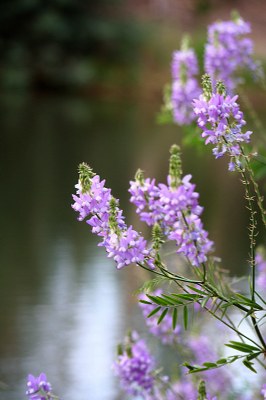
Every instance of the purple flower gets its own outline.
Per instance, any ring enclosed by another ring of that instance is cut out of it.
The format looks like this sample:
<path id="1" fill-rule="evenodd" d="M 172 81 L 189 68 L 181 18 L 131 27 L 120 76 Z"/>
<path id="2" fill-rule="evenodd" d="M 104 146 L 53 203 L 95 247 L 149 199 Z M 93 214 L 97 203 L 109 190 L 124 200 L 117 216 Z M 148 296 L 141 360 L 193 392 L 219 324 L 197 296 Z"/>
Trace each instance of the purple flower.
<path id="1" fill-rule="evenodd" d="M 181 79 L 186 80 L 195 76 L 198 74 L 198 64 L 196 56 L 194 50 L 190 48 L 191 49 L 183 49 L 178 51 L 174 51 L 172 57 L 172 63 L 171 67 L 172 73 L 172 78 L 175 80 L 179 80 Z"/>
<path id="2" fill-rule="evenodd" d="M 193 108 L 192 103 L 194 98 L 198 96 L 200 92 L 198 81 L 194 78 L 190 78 L 184 83 L 180 80 L 174 80 L 172 84 L 172 93 L 171 100 L 173 111 L 173 117 L 175 122 L 180 125 L 188 125 L 195 120 L 195 116 L 193 112 Z"/>
<path id="3" fill-rule="evenodd" d="M 176 245 L 178 248 L 177 253 L 182 254 L 187 257 L 190 262 L 193 266 L 198 266 L 202 263 L 206 262 L 208 253 L 212 252 L 213 246 L 213 242 L 208 239 L 208 232 L 203 229 L 203 225 L 201 220 L 196 214 L 191 214 L 184 217 L 177 221 L 173 226 L 173 230 L 169 235 L 169 239 L 176 241 Z"/>
<path id="4" fill-rule="evenodd" d="M 200 91 L 198 83 L 195 77 L 198 73 L 198 65 L 196 55 L 192 49 L 186 49 L 184 50 L 176 51 L 173 53 L 172 68 L 172 80 L 173 78 L 171 100 L 173 111 L 173 115 L 174 121 L 181 125 L 186 125 L 191 123 L 195 118 L 193 111 L 192 103 L 193 99 L 199 95 Z"/>
<path id="5" fill-rule="evenodd" d="M 136 212 L 140 215 L 140 219 L 145 222 L 150 226 L 154 225 L 157 221 L 161 219 L 160 207 L 159 200 L 159 189 L 155 183 L 155 179 L 152 180 L 148 178 L 146 179 L 138 179 L 136 174 L 136 181 L 130 181 L 130 185 L 129 192 L 131 194 L 130 201 L 137 207 Z M 139 174 L 143 171 L 138 171 L 137 174 Z"/>
<path id="6" fill-rule="evenodd" d="M 137 333 L 133 332 L 130 337 L 125 338 L 125 342 L 121 347 L 119 355 L 113 366 L 114 368 L 115 375 L 119 378 L 121 386 L 127 394 L 135 396 L 140 395 L 144 396 L 147 395 L 152 394 L 155 383 L 154 371 L 155 363 L 146 345 L 144 340 L 140 339 Z"/>
<path id="7" fill-rule="evenodd" d="M 263 396 L 264 400 L 266 399 L 266 384 L 265 384 L 262 386 L 261 393 Z"/>
<path id="8" fill-rule="evenodd" d="M 156 314 L 148 318 L 146 317 L 158 306 L 154 305 L 146 304 L 139 302 L 139 305 L 141 309 L 147 325 L 151 334 L 159 338 L 163 344 L 167 344 L 171 345 L 178 342 L 180 340 L 180 336 L 181 328 L 178 324 L 174 330 L 172 324 L 172 316 L 168 313 L 161 322 L 160 324 L 157 323 L 158 319 L 158 315 Z M 162 289 L 157 289 L 152 295 L 158 296 L 162 294 Z M 149 300 L 145 294 L 141 294 L 139 297 L 140 300 L 144 300 L 149 301 Z"/>
<path id="9" fill-rule="evenodd" d="M 263 291 L 265 291 L 266 289 L 266 260 L 262 250 L 261 251 L 260 249 L 256 251 L 255 264 L 255 266 L 257 274 L 256 279 L 256 283 L 259 289 Z"/>
<path id="10" fill-rule="evenodd" d="M 199 196 L 195 189 L 195 185 L 191 183 L 191 175 L 187 175 L 182 178 L 174 178 L 169 174 L 167 180 L 167 184 L 160 184 L 156 185 L 154 180 L 146 179 L 138 177 L 135 182 L 131 181 L 130 185 L 131 200 L 136 206 L 141 219 L 149 225 L 156 223 L 160 225 L 163 233 L 167 238 L 176 242 L 177 248 L 177 253 L 185 255 L 193 266 L 197 266 L 206 261 L 208 253 L 212 251 L 213 243 L 208 238 L 208 233 L 203 229 L 203 225 L 200 218 L 203 208 L 199 206 L 198 201 Z"/>
<path id="11" fill-rule="evenodd" d="M 51 392 L 52 388 L 50 384 L 47 380 L 45 373 L 41 373 L 40 375 L 36 377 L 30 374 L 28 376 L 27 381 L 27 385 L 28 389 L 26 392 L 27 397 L 28 395 L 29 400 L 49 400 L 53 398 L 53 396 Z"/>
<path id="12" fill-rule="evenodd" d="M 121 232 L 120 235 L 115 233 L 111 233 L 105 240 L 105 241 L 101 244 L 105 246 L 109 257 L 113 258 L 117 264 L 117 268 L 119 269 L 132 263 L 143 263 L 148 255 L 149 257 L 149 252 L 146 248 L 147 244 L 146 240 L 142 237 L 130 226 L 130 227 Z"/>
<path id="13" fill-rule="evenodd" d="M 118 201 L 112 197 L 111 190 L 105 187 L 105 181 L 101 181 L 99 176 L 91 173 L 91 169 L 82 163 L 80 175 L 82 178 L 76 186 L 77 192 L 73 197 L 74 200 L 73 209 L 79 213 L 79 220 L 87 219 L 87 223 L 92 227 L 92 232 L 103 238 L 99 245 L 105 247 L 109 257 L 111 257 L 115 260 L 118 269 L 123 267 L 132 263 L 146 263 L 149 267 L 153 268 L 152 260 L 149 255 L 150 251 L 146 248 L 147 243 L 143 237 L 131 227 L 126 226 L 123 214 L 118 205 Z M 81 184 L 84 180 L 85 184 Z"/>
<path id="14" fill-rule="evenodd" d="M 246 122 L 243 118 L 243 114 L 240 110 L 238 103 L 236 101 L 239 96 L 231 96 L 219 93 L 219 89 L 217 87 L 217 92 L 210 94 L 209 99 L 207 98 L 206 94 L 201 95 L 199 98 L 194 100 L 194 111 L 197 117 L 198 126 L 202 129 L 202 136 L 205 140 L 205 144 L 214 144 L 213 153 L 217 159 L 227 153 L 230 157 L 229 170 L 233 170 L 237 167 L 241 167 L 242 163 L 242 152 L 241 147 L 242 143 L 249 143 L 250 139 L 251 131 L 242 132 L 242 129 Z"/>
<path id="15" fill-rule="evenodd" d="M 239 74 L 240 69 L 246 68 L 254 72 L 258 69 L 258 64 L 255 63 L 252 57 L 253 51 L 253 41 L 245 36 L 251 32 L 250 24 L 244 21 L 242 18 L 238 17 L 235 21 L 222 21 L 214 23 L 209 26 L 207 43 L 205 49 L 205 70 L 211 77 L 214 85 L 219 80 L 223 81 L 230 92 L 232 92 L 241 81 Z"/>

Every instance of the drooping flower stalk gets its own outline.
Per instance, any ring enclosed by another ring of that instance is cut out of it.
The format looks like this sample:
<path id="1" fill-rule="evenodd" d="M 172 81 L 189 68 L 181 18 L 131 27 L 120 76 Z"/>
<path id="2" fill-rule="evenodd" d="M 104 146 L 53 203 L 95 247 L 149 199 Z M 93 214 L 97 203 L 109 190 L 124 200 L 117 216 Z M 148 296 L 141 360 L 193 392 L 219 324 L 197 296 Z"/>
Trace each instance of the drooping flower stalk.
<path id="1" fill-rule="evenodd" d="M 146 263 L 149 267 L 153 267 L 151 259 L 149 256 L 150 252 L 147 248 L 147 242 L 139 233 L 134 230 L 132 226 L 127 227 L 122 211 L 119 209 L 118 200 L 114 199 L 111 194 L 111 190 L 105 187 L 105 180 L 101 181 L 99 176 L 92 173 L 91 168 L 85 164 L 81 164 L 79 168 L 79 182 L 76 186 L 77 190 L 77 194 L 73 196 L 74 202 L 73 209 L 79 213 L 78 219 L 82 220 L 86 219 L 88 224 L 92 227 L 92 232 L 103 238 L 98 246 L 104 246 L 107 252 L 108 257 L 113 258 L 117 265 L 118 270 L 132 263 Z"/>

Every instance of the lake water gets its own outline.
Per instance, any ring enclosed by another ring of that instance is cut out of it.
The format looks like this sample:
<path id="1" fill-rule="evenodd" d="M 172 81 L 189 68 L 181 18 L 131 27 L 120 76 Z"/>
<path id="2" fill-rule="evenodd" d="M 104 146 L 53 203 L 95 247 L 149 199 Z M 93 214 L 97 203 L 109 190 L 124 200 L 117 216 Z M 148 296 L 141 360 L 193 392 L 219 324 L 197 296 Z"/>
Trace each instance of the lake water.
<path id="1" fill-rule="evenodd" d="M 0 97 L 1 177 L 2 194 L 1 199 L 0 306 L 0 379 L 6 388 L 0 392 L 0 399 L 6 400 L 23 399 L 27 374 L 46 372 L 55 392 L 65 400 L 114 400 L 123 399 L 111 370 L 117 344 L 132 324 L 141 325 L 135 300 L 131 293 L 141 285 L 143 277 L 134 266 L 118 272 L 112 261 L 108 260 L 103 249 L 97 246 L 97 239 L 91 236 L 87 224 L 77 222 L 75 213 L 71 208 L 71 198 L 77 178 L 77 165 L 83 161 L 88 162 L 107 181 L 106 185 L 113 188 L 113 194 L 121 199 L 120 203 L 130 222 L 140 229 L 145 230 L 136 217 L 133 207 L 128 205 L 128 182 L 140 166 L 148 175 L 163 181 L 167 173 L 170 144 L 181 142 L 181 132 L 176 126 L 156 126 L 155 115 L 160 106 L 160 99 L 150 102 L 138 99 L 108 100 L 96 101 L 80 98 L 20 96 L 13 95 Z M 247 254 L 243 251 L 248 242 L 246 227 L 248 216 L 242 201 L 243 192 L 237 177 L 226 173 L 227 164 L 220 160 L 215 162 L 210 153 L 199 154 L 193 149 L 184 150 L 184 172 L 193 174 L 193 179 L 201 196 L 199 201 L 205 206 L 204 219 L 212 239 L 216 242 L 217 255 L 222 256 L 226 267 L 239 274 L 246 269 Z"/>

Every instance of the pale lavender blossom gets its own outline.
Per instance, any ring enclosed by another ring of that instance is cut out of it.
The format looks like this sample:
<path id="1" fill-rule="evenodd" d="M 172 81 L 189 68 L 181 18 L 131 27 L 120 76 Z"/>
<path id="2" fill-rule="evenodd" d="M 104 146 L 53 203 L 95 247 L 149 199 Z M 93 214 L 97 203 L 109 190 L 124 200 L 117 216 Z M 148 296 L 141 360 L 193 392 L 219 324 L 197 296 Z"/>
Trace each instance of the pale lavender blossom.
<path id="1" fill-rule="evenodd" d="M 174 121 L 180 125 L 186 125 L 191 123 L 195 118 L 193 111 L 192 103 L 193 99 L 199 95 L 200 91 L 198 82 L 196 78 L 198 71 L 198 64 L 196 56 L 193 49 L 181 49 L 183 50 L 173 52 L 172 67 L 172 90 L 171 101 Z"/>
<path id="2" fill-rule="evenodd" d="M 28 375 L 27 380 L 27 388 L 26 395 L 28 396 L 29 400 L 49 400 L 53 398 L 51 385 L 47 380 L 47 376 L 43 373 L 40 374 L 40 375 L 36 377 L 30 374 Z"/>
<path id="3" fill-rule="evenodd" d="M 198 81 L 196 79 L 190 78 L 185 83 L 180 80 L 174 80 L 172 84 L 172 92 L 171 101 L 173 113 L 173 118 L 176 123 L 180 125 L 188 125 L 195 120 L 195 116 L 193 112 L 193 108 L 192 103 L 194 98 L 198 96 L 200 92 Z"/>
<path id="4" fill-rule="evenodd" d="M 262 386 L 261 393 L 263 395 L 263 399 L 265 400 L 266 398 L 266 384 L 265 384 Z"/>
<path id="5" fill-rule="evenodd" d="M 197 58 L 193 49 L 189 48 L 190 49 L 182 49 L 178 51 L 174 51 L 172 57 L 171 72 L 172 70 L 172 77 L 174 80 L 187 79 L 191 78 L 197 75 L 198 73 L 198 63 Z"/>
<path id="6" fill-rule="evenodd" d="M 258 288 L 262 291 L 265 291 L 266 289 L 266 261 L 265 256 L 261 250 L 257 250 L 255 258 L 256 278 L 256 284 Z"/>
<path id="7" fill-rule="evenodd" d="M 208 37 L 205 49 L 205 70 L 211 77 L 214 85 L 217 81 L 222 80 L 231 93 L 241 81 L 240 74 L 240 70 L 244 69 L 248 69 L 254 73 L 254 72 L 258 70 L 258 65 L 253 58 L 253 43 L 251 39 L 245 36 L 251 32 L 250 24 L 239 17 L 234 20 L 216 22 L 210 25 L 208 29 Z"/>
<path id="8" fill-rule="evenodd" d="M 155 363 L 154 359 L 151 355 L 144 340 L 139 338 L 138 333 L 134 332 L 125 339 L 125 343 L 120 348 L 118 357 L 113 366 L 114 372 L 118 378 L 123 389 L 127 394 L 135 396 L 139 395 L 145 398 L 147 395 L 151 395 L 155 386 L 155 378 L 154 373 Z"/>
<path id="9" fill-rule="evenodd" d="M 173 330 L 172 316 L 169 312 L 158 325 L 158 318 L 160 314 L 156 314 L 148 318 L 146 317 L 158 306 L 151 304 L 147 304 L 139 302 L 139 305 L 142 311 L 143 315 L 145 319 L 145 322 L 151 334 L 160 339 L 163 344 L 172 345 L 180 340 L 181 326 L 177 325 Z M 158 289 L 151 294 L 155 296 L 159 296 L 163 293 L 161 289 Z M 140 300 L 144 300 L 149 301 L 149 298 L 145 294 L 141 294 L 139 297 Z M 163 308 L 160 312 L 163 312 Z"/>
<path id="10" fill-rule="evenodd" d="M 242 130 L 246 122 L 243 118 L 243 114 L 240 109 L 239 105 L 237 101 L 238 96 L 231 96 L 219 93 L 217 88 L 217 93 L 211 93 L 209 100 L 204 93 L 199 98 L 194 100 L 194 111 L 197 118 L 198 125 L 202 130 L 202 136 L 205 140 L 205 144 L 210 144 L 214 145 L 213 152 L 216 158 L 222 157 L 225 153 L 230 156 L 229 170 L 234 170 L 237 168 L 241 168 L 242 154 L 241 147 L 243 143 L 249 143 L 252 132 L 250 131 L 243 132 Z"/>

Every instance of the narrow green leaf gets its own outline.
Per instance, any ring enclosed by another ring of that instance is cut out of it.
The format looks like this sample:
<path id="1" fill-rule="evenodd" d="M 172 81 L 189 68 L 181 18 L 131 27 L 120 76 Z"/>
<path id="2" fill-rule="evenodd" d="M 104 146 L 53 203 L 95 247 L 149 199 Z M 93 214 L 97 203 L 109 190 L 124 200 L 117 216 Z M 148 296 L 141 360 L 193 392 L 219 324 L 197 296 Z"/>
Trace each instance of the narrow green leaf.
<path id="1" fill-rule="evenodd" d="M 246 357 L 248 361 L 249 361 L 258 357 L 261 353 L 262 352 L 256 352 L 258 353 L 253 353 L 251 354 Z"/>
<path id="2" fill-rule="evenodd" d="M 147 294 L 147 297 L 151 300 L 156 304 L 163 306 L 167 306 L 170 304 L 167 301 L 159 296 L 154 296 Z"/>
<path id="3" fill-rule="evenodd" d="M 238 298 L 237 300 L 240 304 L 244 304 L 249 306 L 255 309 L 262 310 L 264 309 L 259 304 L 255 302 L 243 295 L 239 293 L 235 293 L 235 294 Z"/>
<path id="4" fill-rule="evenodd" d="M 158 319 L 157 324 L 159 325 L 162 321 L 168 312 L 169 309 L 168 308 L 164 309 L 164 310 Z"/>
<path id="5" fill-rule="evenodd" d="M 184 306 L 183 313 L 183 321 L 185 330 L 187 330 L 188 326 L 188 310 L 187 306 Z"/>
<path id="6" fill-rule="evenodd" d="M 139 300 L 140 303 L 152 305 L 152 303 L 148 301 L 144 300 Z"/>
<path id="7" fill-rule="evenodd" d="M 201 296 L 197 294 L 172 294 L 175 296 L 181 299 L 192 301 L 195 300 L 199 300 L 197 299 L 201 298 Z"/>
<path id="8" fill-rule="evenodd" d="M 204 296 L 208 295 L 208 293 L 194 287 L 189 285 L 187 285 L 187 287 L 196 292 L 197 293 L 198 293 Z"/>
<path id="9" fill-rule="evenodd" d="M 246 367 L 252 371 L 252 372 L 257 373 L 257 372 L 253 366 L 253 363 L 252 363 L 246 359 L 242 361 L 244 362 L 243 363 Z"/>
<path id="10" fill-rule="evenodd" d="M 261 350 L 257 347 L 241 342 L 234 341 L 230 341 L 229 343 L 240 347 L 241 348 L 248 350 L 251 352 L 254 351 L 259 351 Z"/>
<path id="11" fill-rule="evenodd" d="M 218 360 L 217 359 L 216 364 L 223 365 L 221 364 L 226 364 L 228 362 L 226 358 L 223 358 Z"/>
<path id="12" fill-rule="evenodd" d="M 173 330 L 175 330 L 177 323 L 178 316 L 178 312 L 177 308 L 173 308 L 172 317 L 172 326 Z"/>
<path id="13" fill-rule="evenodd" d="M 260 350 L 260 349 L 253 346 L 248 345 L 244 343 L 239 342 L 235 342 L 231 341 L 229 344 L 225 344 L 225 346 L 232 348 L 239 351 L 249 353 L 253 353 L 254 351 L 259 352 Z"/>
<path id="14" fill-rule="evenodd" d="M 159 306 L 157 307 L 148 314 L 147 318 L 149 318 L 154 315 L 160 310 L 161 310 L 161 306 Z"/>
<path id="15" fill-rule="evenodd" d="M 162 294 L 162 297 L 166 299 L 169 303 L 171 306 L 171 304 L 174 305 L 181 303 L 179 301 L 177 304 L 176 300 L 177 299 L 175 299 L 169 295 L 166 295 Z"/>
<path id="16" fill-rule="evenodd" d="M 208 369 L 211 368 L 217 368 L 217 364 L 216 363 L 208 362 L 204 362 L 203 365 L 204 366 L 208 368 Z"/>

